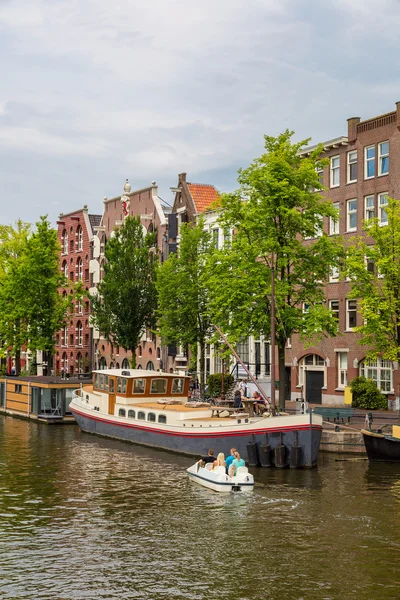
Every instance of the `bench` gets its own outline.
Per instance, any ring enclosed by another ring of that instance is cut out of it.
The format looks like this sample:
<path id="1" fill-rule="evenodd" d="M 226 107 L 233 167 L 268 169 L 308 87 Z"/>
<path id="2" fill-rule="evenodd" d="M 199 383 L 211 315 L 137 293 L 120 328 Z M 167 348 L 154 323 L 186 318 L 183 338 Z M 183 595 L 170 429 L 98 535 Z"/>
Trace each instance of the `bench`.
<path id="1" fill-rule="evenodd" d="M 345 422 L 346 418 L 348 423 L 350 420 L 354 415 L 354 408 L 345 408 L 323 407 L 317 407 L 312 411 L 316 414 L 318 414 L 329 421 L 332 419 L 334 423 Z"/>

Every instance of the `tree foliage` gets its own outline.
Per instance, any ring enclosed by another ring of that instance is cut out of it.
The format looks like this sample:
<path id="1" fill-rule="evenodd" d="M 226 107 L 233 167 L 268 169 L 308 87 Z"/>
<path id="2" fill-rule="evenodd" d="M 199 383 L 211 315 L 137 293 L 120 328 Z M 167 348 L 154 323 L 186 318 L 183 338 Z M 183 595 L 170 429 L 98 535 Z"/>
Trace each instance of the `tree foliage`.
<path id="1" fill-rule="evenodd" d="M 218 251 L 210 258 L 207 271 L 207 285 L 212 316 L 234 344 L 249 335 L 263 334 L 268 340 L 271 330 L 271 268 L 275 273 L 275 312 L 276 340 L 279 359 L 279 379 L 284 381 L 285 347 L 288 337 L 298 332 L 305 343 L 313 343 L 323 336 L 336 333 L 338 323 L 324 301 L 324 284 L 328 279 L 331 268 L 339 264 L 341 250 L 336 238 L 322 233 L 323 219 L 327 217 L 338 218 L 330 200 L 325 200 L 317 191 L 320 187 L 316 169 L 325 165 L 326 161 L 320 159 L 322 145 L 318 147 L 307 156 L 299 156 L 308 140 L 292 144 L 292 132 L 287 131 L 276 138 L 265 136 L 265 152 L 246 169 L 239 171 L 239 190 L 223 196 L 220 223 L 224 229 L 235 231 L 231 245 Z M 280 385 L 280 405 L 284 407 L 284 386 Z"/>
<path id="2" fill-rule="evenodd" d="M 135 351 L 145 327 L 153 327 L 156 307 L 156 290 L 155 286 L 158 255 L 155 245 L 156 233 L 144 233 L 140 219 L 135 217 L 127 217 L 122 227 L 115 230 L 106 245 L 105 250 L 104 276 L 97 289 L 97 295 L 91 297 L 93 323 L 105 336 L 112 343 L 132 352 L 132 362 L 135 367 Z"/>
<path id="3" fill-rule="evenodd" d="M 54 352 L 54 334 L 64 323 L 71 297 L 64 298 L 59 292 L 67 283 L 59 268 L 59 244 L 56 231 L 52 229 L 46 217 L 41 217 L 34 232 L 29 224 L 19 221 L 14 226 L 1 226 L 0 231 L 0 334 L 2 341 L 3 354 L 8 353 L 16 357 L 16 372 L 20 373 L 20 353 L 22 347 L 32 351 L 43 350 L 51 356 Z"/>
<path id="4" fill-rule="evenodd" d="M 205 381 L 204 376 L 204 355 L 206 341 L 213 330 L 207 304 L 207 291 L 202 281 L 207 256 L 213 251 L 210 233 L 204 230 L 204 223 L 201 218 L 196 225 L 186 223 L 182 224 L 180 231 L 180 241 L 178 253 L 171 254 L 161 266 L 158 274 L 157 287 L 159 304 L 158 313 L 158 324 L 163 341 L 167 343 L 172 342 L 193 347 L 199 344 L 200 382 L 201 392 L 204 396 Z"/>
<path id="5" fill-rule="evenodd" d="M 363 324 L 355 329 L 361 333 L 360 344 L 369 345 L 368 356 L 374 360 L 379 355 L 388 360 L 398 361 L 400 357 L 400 201 L 388 198 L 388 206 L 384 210 L 387 216 L 387 224 L 383 226 L 376 218 L 364 223 L 364 230 L 367 237 L 360 237 L 352 239 L 352 245 L 347 249 L 346 266 L 346 274 L 352 282 L 352 290 L 349 296 L 357 299 L 358 309 L 361 313 Z"/>

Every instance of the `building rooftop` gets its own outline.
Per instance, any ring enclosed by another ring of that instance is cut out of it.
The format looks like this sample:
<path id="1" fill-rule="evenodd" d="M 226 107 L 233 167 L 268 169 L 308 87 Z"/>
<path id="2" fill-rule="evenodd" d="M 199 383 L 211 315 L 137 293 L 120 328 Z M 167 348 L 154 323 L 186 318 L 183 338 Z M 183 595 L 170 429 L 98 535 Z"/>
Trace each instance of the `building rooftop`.
<path id="1" fill-rule="evenodd" d="M 207 210 L 210 206 L 210 205 L 219 200 L 221 196 L 219 192 L 213 185 L 207 184 L 187 183 L 188 187 L 196 208 L 196 213 L 201 213 Z"/>

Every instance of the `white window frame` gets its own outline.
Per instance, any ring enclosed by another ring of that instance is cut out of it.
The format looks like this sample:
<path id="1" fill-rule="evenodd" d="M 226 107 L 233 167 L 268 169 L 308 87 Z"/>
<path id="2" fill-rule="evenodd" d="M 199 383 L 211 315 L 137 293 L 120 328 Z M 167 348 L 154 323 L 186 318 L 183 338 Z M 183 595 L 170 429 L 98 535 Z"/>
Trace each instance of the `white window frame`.
<path id="1" fill-rule="evenodd" d="M 378 357 L 375 361 L 369 361 L 366 359 L 360 361 L 359 370 L 360 375 L 373 380 L 382 393 L 393 393 L 393 362 Z M 389 379 L 386 378 L 382 379 L 382 371 L 389 371 Z"/>
<path id="2" fill-rule="evenodd" d="M 83 326 L 81 321 L 79 321 L 77 327 L 78 334 L 77 335 L 77 346 L 82 347 L 83 345 Z"/>
<path id="3" fill-rule="evenodd" d="M 338 267 L 331 267 L 330 271 L 329 280 L 330 283 L 336 283 L 339 281 L 340 271 Z"/>
<path id="4" fill-rule="evenodd" d="M 389 145 L 389 141 L 387 140 L 382 142 L 378 143 L 378 176 L 382 176 L 390 174 L 389 173 L 389 152 L 390 150 Z M 388 160 L 388 166 L 387 171 L 383 172 L 382 167 L 383 159 L 387 158 Z M 382 153 L 382 146 L 387 143 L 388 147 L 387 153 Z"/>
<path id="5" fill-rule="evenodd" d="M 354 198 L 346 201 L 346 231 L 349 232 L 356 231 L 357 229 L 357 200 L 358 199 Z M 355 214 L 355 217 L 356 223 L 355 227 L 350 227 L 350 217 Z M 354 209 L 350 211 L 350 203 L 353 203 L 351 202 L 355 202 L 355 209 Z"/>
<path id="6" fill-rule="evenodd" d="M 78 235 L 76 236 L 78 237 L 77 244 L 78 247 L 77 248 L 78 251 L 82 251 L 83 243 L 83 231 L 81 226 L 79 226 L 77 232 Z"/>
<path id="7" fill-rule="evenodd" d="M 338 388 L 343 389 L 347 386 L 347 381 L 348 359 L 348 352 L 337 352 L 338 376 Z"/>
<path id="8" fill-rule="evenodd" d="M 63 254 L 68 254 L 68 233 L 66 229 L 64 229 L 63 236 Z"/>
<path id="9" fill-rule="evenodd" d="M 335 155 L 330 158 L 330 187 L 332 188 L 339 187 L 340 185 L 340 155 Z M 338 162 L 337 166 L 334 166 L 333 163 L 337 158 Z M 334 178 L 335 180 L 336 174 L 338 178 L 338 183 L 334 183 Z"/>
<path id="10" fill-rule="evenodd" d="M 220 240 L 219 238 L 220 232 L 219 228 L 215 227 L 213 227 L 212 230 L 212 239 L 215 249 L 217 249 L 217 251 L 220 247 Z"/>
<path id="11" fill-rule="evenodd" d="M 369 195 L 364 197 L 364 217 L 366 222 L 370 221 L 371 219 L 375 218 L 375 196 L 373 195 Z M 373 206 L 369 205 L 368 201 L 372 201 L 372 205 Z"/>
<path id="12" fill-rule="evenodd" d="M 386 209 L 388 205 L 388 192 L 378 193 L 378 215 L 379 225 L 384 226 L 388 225 L 388 215 Z M 385 221 L 382 217 L 383 214 L 386 214 L 386 218 Z M 386 202 L 381 202 L 382 199 L 386 199 Z"/>
<path id="13" fill-rule="evenodd" d="M 321 191 L 323 188 L 323 174 L 324 170 L 322 167 L 318 167 L 315 169 L 319 180 L 320 185 L 319 186 L 314 188 L 314 191 L 317 192 Z"/>
<path id="14" fill-rule="evenodd" d="M 339 313 L 340 307 L 339 300 L 337 299 L 331 299 L 333 300 L 329 300 L 329 308 L 333 313 L 337 315 L 337 321 L 339 321 Z M 333 307 L 333 303 L 337 303 L 337 310 L 333 310 L 332 305 Z"/>
<path id="15" fill-rule="evenodd" d="M 375 169 L 376 152 L 375 145 L 370 145 L 372 146 L 366 146 L 364 149 L 364 179 L 371 179 L 375 177 L 376 167 Z M 373 161 L 374 166 L 373 170 L 373 174 L 368 176 L 368 163 Z M 371 149 L 375 150 L 374 151 L 374 155 L 372 158 L 368 158 L 368 150 L 370 150 Z"/>
<path id="16" fill-rule="evenodd" d="M 77 263 L 78 279 L 79 280 L 81 281 L 83 278 L 83 262 L 81 258 L 79 258 Z"/>
<path id="17" fill-rule="evenodd" d="M 352 150 L 354 151 L 349 151 L 347 154 L 347 183 L 352 183 L 357 182 L 358 169 L 357 168 L 357 150 Z M 356 165 L 356 177 L 353 179 L 351 179 L 351 165 L 355 165 L 354 164 Z M 355 154 L 355 159 L 351 160 L 352 155 L 354 157 Z"/>
<path id="18" fill-rule="evenodd" d="M 333 208 L 335 208 L 338 212 L 338 217 L 336 220 L 332 217 L 329 218 L 329 233 L 330 235 L 334 235 L 339 234 L 339 220 L 340 216 L 339 213 L 339 209 L 340 205 L 339 202 L 335 202 L 334 204 L 333 202 Z"/>
<path id="19" fill-rule="evenodd" d="M 355 313 L 355 320 L 357 324 L 357 301 L 353 299 L 346 299 L 346 331 L 353 331 L 356 326 L 356 323 L 354 326 L 350 326 L 350 313 L 356 312 Z M 352 305 L 351 309 L 350 307 L 350 302 Z"/>

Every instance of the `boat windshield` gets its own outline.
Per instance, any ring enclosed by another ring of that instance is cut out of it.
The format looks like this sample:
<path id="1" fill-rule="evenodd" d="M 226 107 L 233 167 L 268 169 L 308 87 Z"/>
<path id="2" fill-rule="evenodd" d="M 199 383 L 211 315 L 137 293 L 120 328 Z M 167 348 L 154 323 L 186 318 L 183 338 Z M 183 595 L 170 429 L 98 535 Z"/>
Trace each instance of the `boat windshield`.
<path id="1" fill-rule="evenodd" d="M 183 378 L 175 378 L 173 379 L 172 388 L 172 394 L 182 394 L 183 392 L 184 386 L 184 382 Z"/>
<path id="2" fill-rule="evenodd" d="M 158 378 L 156 379 L 152 379 L 151 384 L 151 393 L 154 394 L 164 394 L 166 393 L 167 385 L 167 380 L 165 379 Z"/>
<path id="3" fill-rule="evenodd" d="M 134 379 L 133 382 L 133 393 L 136 394 L 143 394 L 145 391 L 145 380 L 141 378 L 139 379 Z"/>

